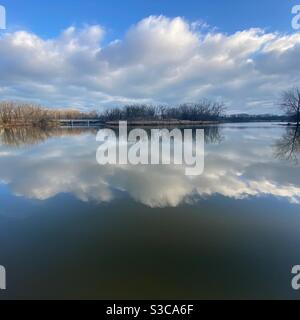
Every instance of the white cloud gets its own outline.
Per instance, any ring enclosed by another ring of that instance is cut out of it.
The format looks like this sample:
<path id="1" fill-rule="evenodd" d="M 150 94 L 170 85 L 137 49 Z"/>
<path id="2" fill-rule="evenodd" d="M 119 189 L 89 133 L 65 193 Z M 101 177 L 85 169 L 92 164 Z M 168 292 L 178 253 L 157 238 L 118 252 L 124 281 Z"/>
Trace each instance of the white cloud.
<path id="1" fill-rule="evenodd" d="M 69 28 L 56 38 L 46 40 L 24 30 L 0 35 L 0 89 L 1 99 L 17 99 L 30 100 L 53 106 L 97 107 L 141 101 L 148 102 L 179 103 L 185 101 L 196 101 L 204 96 L 225 101 L 231 111 L 262 112 L 278 111 L 274 105 L 281 90 L 300 83 L 300 34 L 283 35 L 276 33 L 268 33 L 258 29 L 251 29 L 229 34 L 217 32 L 207 27 L 197 27 L 197 23 L 187 21 L 179 17 L 173 19 L 162 16 L 151 16 L 130 27 L 123 38 L 102 46 L 106 31 L 100 26 L 86 26 L 79 30 L 74 27 Z"/>

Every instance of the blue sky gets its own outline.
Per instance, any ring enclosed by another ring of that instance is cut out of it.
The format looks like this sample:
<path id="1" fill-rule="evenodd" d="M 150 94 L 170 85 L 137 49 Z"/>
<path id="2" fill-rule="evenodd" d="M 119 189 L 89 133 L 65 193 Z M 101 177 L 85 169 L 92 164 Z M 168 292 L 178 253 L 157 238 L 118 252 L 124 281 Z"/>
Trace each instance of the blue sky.
<path id="1" fill-rule="evenodd" d="M 80 0 L 53 0 L 49 1 L 31 0 L 0 0 L 0 3 L 6 7 L 9 27 L 23 27 L 45 37 L 54 36 L 69 25 L 79 25 L 83 23 L 103 25 L 113 37 L 121 37 L 129 26 L 149 15 L 164 15 L 170 17 L 182 16 L 192 21 L 201 19 L 225 32 L 231 33 L 243 29 L 258 27 L 273 31 L 292 32 L 290 23 L 291 9 L 293 5 L 300 3 L 298 0 L 254 0 L 248 1 L 242 0 L 186 0 L 182 1 L 158 0 L 112 0 L 108 1 L 90 0 L 86 1 Z"/>
<path id="2" fill-rule="evenodd" d="M 300 0 L 254 0 L 250 1 L 232 0 L 190 0 L 178 1 L 156 0 L 109 1 L 57 0 L 0 0 L 0 4 L 7 8 L 7 30 L 0 33 L 0 99 L 21 99 L 62 107 L 73 105 L 80 107 L 100 105 L 104 107 L 132 102 L 169 103 L 196 100 L 204 96 L 225 101 L 233 112 L 243 111 L 255 113 L 277 111 L 272 102 L 278 97 L 273 93 L 287 88 L 287 84 L 298 85 L 300 78 L 294 74 L 299 66 L 297 59 L 300 49 L 300 33 L 291 28 L 291 10 Z M 170 54 L 174 59 L 168 61 Z"/>

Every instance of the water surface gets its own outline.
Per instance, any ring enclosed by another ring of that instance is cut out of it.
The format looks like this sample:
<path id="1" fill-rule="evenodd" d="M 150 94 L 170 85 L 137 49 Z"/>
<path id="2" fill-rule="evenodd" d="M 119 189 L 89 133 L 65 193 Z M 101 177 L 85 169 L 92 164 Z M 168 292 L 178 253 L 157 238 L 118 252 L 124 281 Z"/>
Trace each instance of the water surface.
<path id="1" fill-rule="evenodd" d="M 0 131 L 0 264 L 6 266 L 8 291 L 0 292 L 0 298 L 68 298 L 133 299 L 152 298 L 156 299 L 265 298 L 300 298 L 300 293 L 291 289 L 291 267 L 300 263 L 300 175 L 298 160 L 300 139 L 295 129 L 273 124 L 230 124 L 205 128 L 205 171 L 200 177 L 189 177 L 184 174 L 184 168 L 176 166 L 99 166 L 96 161 L 96 151 L 99 144 L 95 140 L 96 130 L 68 129 L 45 131 L 30 129 Z"/>

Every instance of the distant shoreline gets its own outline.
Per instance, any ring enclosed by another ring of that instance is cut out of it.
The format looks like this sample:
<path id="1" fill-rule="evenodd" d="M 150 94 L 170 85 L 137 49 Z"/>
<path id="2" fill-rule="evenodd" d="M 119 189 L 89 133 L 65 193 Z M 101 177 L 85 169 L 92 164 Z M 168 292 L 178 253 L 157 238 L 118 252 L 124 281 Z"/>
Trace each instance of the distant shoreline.
<path id="1" fill-rule="evenodd" d="M 21 123 L 22 122 L 17 123 L 1 124 L 0 123 L 0 127 L 1 129 L 20 128 L 46 128 L 44 129 L 56 128 L 60 127 L 59 123 L 54 121 L 49 121 L 46 123 L 40 124 L 27 122 Z"/>
<path id="2" fill-rule="evenodd" d="M 263 120 L 241 121 L 228 121 L 224 120 L 216 121 L 205 121 L 179 120 L 120 120 L 121 121 L 127 121 L 127 126 L 138 127 L 136 126 L 153 127 L 167 126 L 174 127 L 186 126 L 213 125 L 217 125 L 229 123 L 275 123 L 281 121 L 271 120 Z M 58 122 L 54 121 L 50 121 L 46 124 L 42 125 L 30 123 L 24 123 L 4 124 L 6 125 L 0 124 L 0 129 L 29 128 L 33 128 L 35 127 L 45 129 L 62 128 L 73 127 L 70 125 L 62 125 Z M 111 127 L 115 127 L 119 126 L 119 121 L 107 121 L 102 123 L 100 127 L 104 126 Z M 279 125 L 284 126 L 295 126 L 295 123 L 282 121 Z M 83 125 L 73 126 L 76 127 L 86 127 Z M 98 127 L 96 125 L 90 127 Z"/>
<path id="3" fill-rule="evenodd" d="M 204 99 L 197 103 L 187 103 L 169 107 L 161 105 L 156 106 L 148 105 L 127 105 L 122 107 L 114 108 L 108 110 L 84 112 L 76 109 L 64 109 L 44 108 L 35 104 L 10 102 L 0 102 L 0 128 L 6 128 L 29 127 L 38 127 L 42 128 L 53 127 L 80 127 L 91 126 L 96 127 L 109 126 L 114 127 L 118 125 L 120 121 L 127 121 L 128 126 L 160 127 L 165 126 L 173 127 L 194 126 L 217 125 L 225 123 L 242 123 L 265 122 L 291 122 L 293 117 L 285 115 L 259 114 L 261 115 L 239 114 L 226 115 L 224 104 Z"/>
<path id="4" fill-rule="evenodd" d="M 146 121 L 141 120 L 138 120 L 134 121 L 127 121 L 127 125 L 130 126 L 162 126 L 160 125 L 168 126 L 176 126 L 195 125 L 202 125 L 219 124 L 223 122 L 219 121 L 200 121 L 180 120 L 144 120 Z M 119 125 L 119 121 L 108 121 L 104 123 L 106 124 L 104 125 L 113 126 L 117 126 Z"/>

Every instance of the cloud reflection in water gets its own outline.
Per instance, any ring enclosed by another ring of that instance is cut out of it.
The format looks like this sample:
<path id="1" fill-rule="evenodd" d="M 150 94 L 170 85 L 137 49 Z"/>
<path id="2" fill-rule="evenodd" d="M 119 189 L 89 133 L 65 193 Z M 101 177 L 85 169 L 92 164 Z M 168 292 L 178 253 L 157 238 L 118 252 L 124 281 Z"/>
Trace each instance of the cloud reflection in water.
<path id="1" fill-rule="evenodd" d="M 236 199 L 244 199 L 248 197 L 271 196 L 285 199 L 291 203 L 300 204 L 300 172 L 297 164 L 274 156 L 274 148 L 285 135 L 285 128 L 272 124 L 256 124 L 234 125 L 226 124 L 217 129 L 213 127 L 206 130 L 205 163 L 204 173 L 200 176 L 194 177 L 185 176 L 185 167 L 171 165 L 165 166 L 98 166 L 95 156 L 98 144 L 95 140 L 96 131 L 73 130 L 55 130 L 50 132 L 1 131 L 0 162 L 0 181 L 9 187 L 10 192 L 15 196 L 20 196 L 31 199 L 46 200 L 62 193 L 71 193 L 82 201 L 110 202 L 117 198 L 120 192 L 141 203 L 151 207 L 174 207 L 183 202 L 189 202 L 195 199 L 204 198 L 217 194 Z"/>

